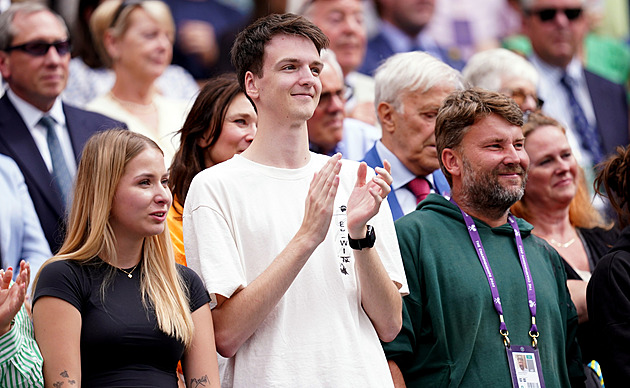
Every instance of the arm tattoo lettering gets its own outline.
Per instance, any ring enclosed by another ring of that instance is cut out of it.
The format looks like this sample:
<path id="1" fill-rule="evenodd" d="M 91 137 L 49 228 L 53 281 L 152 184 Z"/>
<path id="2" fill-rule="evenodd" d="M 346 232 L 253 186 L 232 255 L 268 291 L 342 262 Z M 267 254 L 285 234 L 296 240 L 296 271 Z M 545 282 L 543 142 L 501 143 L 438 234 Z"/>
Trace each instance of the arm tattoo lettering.
<path id="1" fill-rule="evenodd" d="M 59 374 L 61 375 L 61 376 L 65 378 L 68 378 L 69 376 L 68 372 L 65 370 Z"/>
<path id="2" fill-rule="evenodd" d="M 60 381 L 58 382 L 54 382 L 53 385 L 54 388 L 58 388 L 62 387 L 64 383 Z"/>
<path id="3" fill-rule="evenodd" d="M 191 387 L 194 388 L 202 387 L 206 387 L 208 382 L 208 378 L 206 374 L 198 379 L 196 378 L 192 378 L 191 381 Z"/>
<path id="4" fill-rule="evenodd" d="M 73 385 L 77 383 L 76 382 L 75 380 L 68 380 L 69 384 Z"/>

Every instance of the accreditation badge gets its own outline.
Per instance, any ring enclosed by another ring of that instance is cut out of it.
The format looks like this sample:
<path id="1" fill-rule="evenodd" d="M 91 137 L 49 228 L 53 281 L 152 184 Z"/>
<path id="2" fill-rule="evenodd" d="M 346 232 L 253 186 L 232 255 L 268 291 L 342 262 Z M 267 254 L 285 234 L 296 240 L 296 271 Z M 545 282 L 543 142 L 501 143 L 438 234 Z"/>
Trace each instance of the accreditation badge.
<path id="1" fill-rule="evenodd" d="M 544 388 L 545 386 L 538 349 L 531 346 L 513 345 L 506 349 L 513 385 L 514 388 Z"/>

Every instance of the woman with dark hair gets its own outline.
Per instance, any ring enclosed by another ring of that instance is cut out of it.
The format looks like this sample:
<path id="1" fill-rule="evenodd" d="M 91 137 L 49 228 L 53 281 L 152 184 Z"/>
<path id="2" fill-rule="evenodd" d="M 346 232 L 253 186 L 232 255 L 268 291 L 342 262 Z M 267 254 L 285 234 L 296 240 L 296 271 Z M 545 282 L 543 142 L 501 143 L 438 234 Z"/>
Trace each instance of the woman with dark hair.
<path id="1" fill-rule="evenodd" d="M 597 358 L 601 365 L 607 388 L 627 387 L 630 381 L 630 207 L 630 147 L 618 147 L 616 154 L 601 164 L 602 167 L 595 180 L 595 186 L 598 192 L 607 197 L 618 216 L 618 226 L 623 229 L 619 238 L 613 247 L 599 262 L 593 273 L 587 289 L 587 304 L 596 344 L 595 350 Z"/>
<path id="2" fill-rule="evenodd" d="M 183 126 L 179 132 L 180 138 L 180 145 L 171 164 L 169 186 L 174 196 L 173 205 L 168 214 L 167 220 L 176 260 L 180 264 L 186 265 L 183 240 L 182 220 L 183 206 L 192 180 L 202 170 L 229 159 L 235 154 L 243 152 L 252 141 L 256 131 L 257 114 L 254 106 L 242 91 L 234 74 L 226 74 L 209 80 L 200 92 L 189 113 Z"/>

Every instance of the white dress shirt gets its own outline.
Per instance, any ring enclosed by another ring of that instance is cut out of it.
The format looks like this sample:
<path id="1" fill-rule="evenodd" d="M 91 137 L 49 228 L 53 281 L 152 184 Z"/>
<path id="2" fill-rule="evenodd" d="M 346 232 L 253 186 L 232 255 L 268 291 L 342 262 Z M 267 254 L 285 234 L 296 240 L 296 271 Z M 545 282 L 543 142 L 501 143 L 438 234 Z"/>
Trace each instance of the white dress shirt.
<path id="1" fill-rule="evenodd" d="M 47 128 L 38 123 L 44 115 L 50 115 L 55 121 L 55 132 L 59 140 L 67 167 L 72 177 L 76 175 L 77 165 L 70 137 L 66 123 L 66 119 L 63 110 L 61 99 L 57 98 L 52 108 L 47 112 L 43 112 L 29 103 L 20 98 L 9 88 L 7 94 L 9 99 L 18 112 L 29 131 L 50 173 L 52 173 L 53 169 L 52 160 L 47 141 Z"/>

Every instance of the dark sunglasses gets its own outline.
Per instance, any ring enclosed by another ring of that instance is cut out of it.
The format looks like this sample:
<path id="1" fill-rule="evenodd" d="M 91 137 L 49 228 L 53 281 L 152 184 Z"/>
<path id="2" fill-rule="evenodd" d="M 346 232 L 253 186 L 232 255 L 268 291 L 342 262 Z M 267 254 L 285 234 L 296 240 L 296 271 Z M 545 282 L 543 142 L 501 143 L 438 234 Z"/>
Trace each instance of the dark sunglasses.
<path id="1" fill-rule="evenodd" d="M 43 56 L 47 54 L 50 48 L 50 47 L 54 47 L 58 54 L 58 55 L 62 56 L 68 54 L 71 50 L 71 44 L 69 40 L 62 41 L 58 41 L 51 43 L 40 41 L 35 41 L 29 42 L 19 45 L 8 47 L 3 51 L 9 52 L 15 50 L 19 50 L 24 52 L 33 56 Z"/>
<path id="2" fill-rule="evenodd" d="M 570 22 L 577 19 L 581 16 L 583 11 L 582 8 L 578 8 L 556 9 L 550 8 L 548 9 L 532 10 L 528 11 L 529 14 L 533 14 L 537 15 L 541 22 L 547 22 L 555 19 L 557 12 L 563 12 L 566 17 Z"/>
<path id="3" fill-rule="evenodd" d="M 141 4 L 143 0 L 123 0 L 115 12 L 111 22 L 109 26 L 109 28 L 113 27 L 117 22 L 121 15 L 124 9 L 128 7 L 129 6 Z"/>

